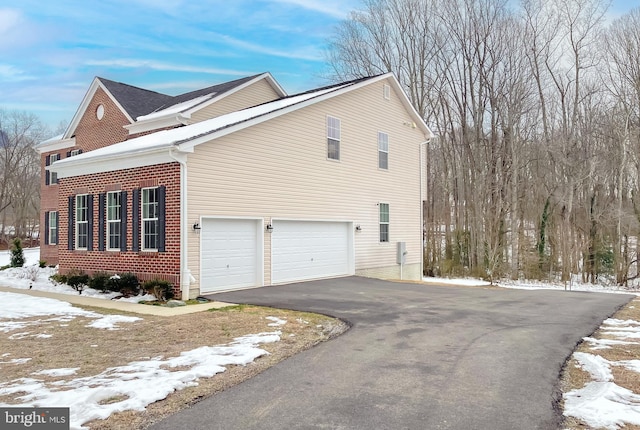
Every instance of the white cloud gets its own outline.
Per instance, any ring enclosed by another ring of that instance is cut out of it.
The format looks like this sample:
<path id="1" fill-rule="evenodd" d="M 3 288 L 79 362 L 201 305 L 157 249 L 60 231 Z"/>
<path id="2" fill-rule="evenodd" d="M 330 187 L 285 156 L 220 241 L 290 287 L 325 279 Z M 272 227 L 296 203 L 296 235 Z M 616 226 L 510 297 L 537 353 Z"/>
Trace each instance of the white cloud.
<path id="1" fill-rule="evenodd" d="M 23 20 L 21 12 L 17 10 L 4 8 L 5 9 L 0 9 L 0 37 L 5 37 L 17 28 Z"/>
<path id="2" fill-rule="evenodd" d="M 285 51 L 271 48 L 249 42 L 243 41 L 227 35 L 216 35 L 221 38 L 228 44 L 234 47 L 244 50 L 271 56 L 311 61 L 324 61 L 321 52 L 314 47 L 309 47 L 302 49 L 299 48 L 293 51 Z"/>
<path id="3" fill-rule="evenodd" d="M 0 80 L 7 82 L 16 82 L 28 80 L 35 79 L 35 77 L 25 74 L 25 72 L 13 66 L 8 64 L 4 64 L 0 63 Z"/>
<path id="4" fill-rule="evenodd" d="M 327 0 L 273 0 L 274 2 L 294 5 L 306 9 L 322 13 L 336 18 L 343 19 L 347 17 L 349 12 L 353 9 L 353 5 L 350 5 L 350 1 L 345 1 L 337 0 L 339 1 Z"/>
<path id="5" fill-rule="evenodd" d="M 103 60 L 89 60 L 84 64 L 91 66 L 103 66 L 117 68 L 145 68 L 162 71 L 169 71 L 193 73 L 199 73 L 216 74 L 238 76 L 244 76 L 253 74 L 254 72 L 237 70 L 214 68 L 193 66 L 167 63 L 151 60 L 128 59 L 124 58 L 123 59 Z"/>

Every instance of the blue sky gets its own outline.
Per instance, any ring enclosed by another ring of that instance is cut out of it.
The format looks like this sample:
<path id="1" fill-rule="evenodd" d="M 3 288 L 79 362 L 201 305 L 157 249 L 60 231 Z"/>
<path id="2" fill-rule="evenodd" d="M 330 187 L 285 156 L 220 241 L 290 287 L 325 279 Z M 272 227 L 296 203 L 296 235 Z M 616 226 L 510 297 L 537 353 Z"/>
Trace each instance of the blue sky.
<path id="1" fill-rule="evenodd" d="M 294 93 L 326 84 L 322 76 L 327 69 L 323 53 L 334 26 L 361 4 L 359 0 L 56 0 L 23 0 L 11 2 L 0 0 L 0 108 L 33 112 L 54 129 L 60 121 L 70 121 L 95 75 L 172 95 L 265 71 L 271 72 L 288 93 Z M 611 12 L 616 15 L 640 5 L 640 0 L 614 0 Z"/>

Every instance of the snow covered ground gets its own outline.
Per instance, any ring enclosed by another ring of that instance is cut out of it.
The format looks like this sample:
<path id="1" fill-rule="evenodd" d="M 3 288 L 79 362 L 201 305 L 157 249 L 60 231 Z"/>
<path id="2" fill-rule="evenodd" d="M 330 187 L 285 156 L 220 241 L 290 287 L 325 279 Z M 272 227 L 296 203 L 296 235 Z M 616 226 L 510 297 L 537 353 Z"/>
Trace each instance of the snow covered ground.
<path id="1" fill-rule="evenodd" d="M 190 386 L 197 385 L 198 378 L 209 377 L 224 371 L 227 365 L 245 365 L 268 353 L 259 347 L 260 344 L 280 341 L 281 330 L 236 337 L 233 342 L 224 345 L 206 346 L 183 352 L 178 357 L 158 357 L 132 362 L 124 366 L 109 368 L 96 375 L 69 379 L 62 377 L 74 375 L 80 368 L 43 369 L 33 373 L 32 377 L 0 382 L 0 396 L 15 395 L 19 405 L 0 404 L 0 406 L 53 407 L 70 407 L 70 429 L 84 429 L 83 424 L 95 419 L 105 419 L 115 412 L 127 410 L 144 410 L 147 405 L 164 398 L 172 392 Z M 26 318 L 40 317 L 63 323 L 80 316 L 95 319 L 87 326 L 98 329 L 117 330 L 123 324 L 135 321 L 140 318 L 115 315 L 105 315 L 81 309 L 59 300 L 32 297 L 24 294 L 0 292 L 0 331 L 7 333 L 14 332 L 9 339 L 17 339 L 32 335 L 48 343 L 50 336 L 38 332 L 38 325 L 40 321 Z M 0 353 L 0 375 L 4 366 L 15 366 L 29 361 L 32 357 L 12 357 L 10 353 Z M 270 316 L 268 326 L 283 326 L 287 321 Z M 45 382 L 42 376 L 62 378 L 52 382 Z M 104 400 L 122 397 L 121 401 L 111 403 Z"/>

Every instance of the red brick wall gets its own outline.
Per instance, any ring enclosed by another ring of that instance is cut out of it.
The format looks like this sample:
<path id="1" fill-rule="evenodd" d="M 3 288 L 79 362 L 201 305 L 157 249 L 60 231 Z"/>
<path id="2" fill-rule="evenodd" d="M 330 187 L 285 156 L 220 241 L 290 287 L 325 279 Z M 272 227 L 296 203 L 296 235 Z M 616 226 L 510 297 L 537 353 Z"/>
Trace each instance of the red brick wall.
<path id="1" fill-rule="evenodd" d="M 98 88 L 76 128 L 75 132 L 76 146 L 55 151 L 48 152 L 41 155 L 41 197 L 40 220 L 40 259 L 51 265 L 59 263 L 58 246 L 45 245 L 44 237 L 45 233 L 45 212 L 58 210 L 58 185 L 45 185 L 45 160 L 47 155 L 59 153 L 61 159 L 66 158 L 67 152 L 76 149 L 81 149 L 86 152 L 127 140 L 129 132 L 122 127 L 131 123 L 113 101 L 102 89 Z M 102 120 L 98 120 L 96 116 L 96 109 L 101 103 L 105 110 Z M 66 199 L 60 212 L 66 211 Z M 62 240 L 61 231 L 59 231 L 59 240 Z"/>
<path id="2" fill-rule="evenodd" d="M 131 272 L 143 280 L 155 278 L 165 279 L 173 283 L 176 294 L 180 297 L 180 167 L 178 163 L 165 164 L 60 179 L 58 200 L 59 214 L 59 243 L 58 248 L 60 272 L 65 273 L 72 269 L 81 269 L 90 274 L 97 271 L 105 271 L 111 273 Z M 166 185 L 166 197 L 165 252 L 132 252 L 132 190 L 137 188 Z M 119 189 L 127 192 L 127 252 L 105 251 L 98 251 L 98 194 Z M 68 196 L 80 193 L 94 194 L 93 221 L 93 251 L 68 251 Z"/>
<path id="3" fill-rule="evenodd" d="M 122 127 L 131 123 L 107 94 L 100 88 L 98 88 L 86 109 L 75 130 L 76 148 L 80 148 L 85 152 L 108 146 L 115 143 L 127 140 L 128 136 L 128 131 Z M 99 121 L 96 116 L 96 112 L 97 108 L 101 103 L 104 107 L 104 117 Z"/>

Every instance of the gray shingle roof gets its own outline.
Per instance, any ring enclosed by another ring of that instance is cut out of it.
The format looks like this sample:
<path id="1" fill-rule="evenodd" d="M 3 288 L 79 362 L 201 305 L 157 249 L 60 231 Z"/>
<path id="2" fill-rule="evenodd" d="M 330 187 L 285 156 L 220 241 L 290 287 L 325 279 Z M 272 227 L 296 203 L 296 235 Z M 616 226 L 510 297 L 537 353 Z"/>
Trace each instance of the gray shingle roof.
<path id="1" fill-rule="evenodd" d="M 166 108 L 171 106 L 213 93 L 220 94 L 231 90 L 261 75 L 255 75 L 246 77 L 174 96 L 172 96 L 114 81 L 98 77 L 98 78 L 126 111 L 134 121 L 137 117 L 146 115 Z"/>

